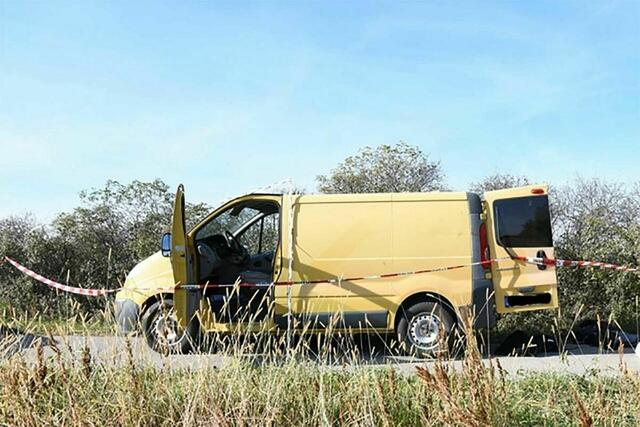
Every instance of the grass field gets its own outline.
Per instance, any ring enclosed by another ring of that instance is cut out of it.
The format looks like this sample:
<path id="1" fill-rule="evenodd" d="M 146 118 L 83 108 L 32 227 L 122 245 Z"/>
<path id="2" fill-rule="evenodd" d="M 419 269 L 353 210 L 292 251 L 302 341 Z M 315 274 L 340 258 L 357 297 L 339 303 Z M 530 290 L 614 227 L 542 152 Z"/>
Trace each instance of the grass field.
<path id="1" fill-rule="evenodd" d="M 166 364 L 158 369 L 137 362 L 129 341 L 122 348 L 126 363 L 116 366 L 97 362 L 97 357 L 87 348 L 75 352 L 72 359 L 63 356 L 64 344 L 49 340 L 53 355 L 46 357 L 42 347 L 37 343 L 35 360 L 28 361 L 19 353 L 0 362 L 0 425 L 9 425 L 337 425 L 406 426 L 427 425 L 501 426 L 522 425 L 597 425 L 636 426 L 640 421 L 640 379 L 637 373 L 628 372 L 622 362 L 616 375 L 604 375 L 595 371 L 580 376 L 565 374 L 507 374 L 497 362 L 483 363 L 475 344 L 475 336 L 467 331 L 468 344 L 462 357 L 463 368 L 457 371 L 451 370 L 444 357 L 406 374 L 400 374 L 393 366 L 377 368 L 344 362 L 344 368 L 332 369 L 307 357 L 304 346 L 297 347 L 282 357 L 267 357 L 258 361 L 245 358 L 238 341 L 227 341 L 225 347 L 217 350 L 230 356 L 231 362 L 221 368 L 177 369 Z M 30 326 L 46 331 L 50 325 L 33 321 Z M 349 355 L 349 348 L 338 348 L 340 353 Z"/>
<path id="2" fill-rule="evenodd" d="M 513 379 L 503 376 L 498 368 L 486 369 L 472 364 L 462 373 L 455 375 L 437 366 L 409 376 L 396 375 L 393 369 L 360 368 L 348 371 L 324 370 L 315 365 L 292 361 L 281 366 L 254 366 L 239 362 L 219 370 L 167 370 L 149 369 L 133 365 L 123 368 L 93 365 L 86 353 L 76 364 L 66 366 L 54 360 L 42 362 L 28 368 L 18 360 L 0 366 L 0 420 L 7 425 L 291 425 L 516 425 L 638 425 L 640 383 L 637 377 L 623 374 L 618 378 L 591 376 L 534 375 Z"/>

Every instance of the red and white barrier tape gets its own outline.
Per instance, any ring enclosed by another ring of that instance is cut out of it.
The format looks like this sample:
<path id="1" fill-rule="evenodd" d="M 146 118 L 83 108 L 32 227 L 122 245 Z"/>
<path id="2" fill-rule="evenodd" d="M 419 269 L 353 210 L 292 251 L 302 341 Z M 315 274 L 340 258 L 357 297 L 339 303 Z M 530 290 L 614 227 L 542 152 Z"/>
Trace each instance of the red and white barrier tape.
<path id="1" fill-rule="evenodd" d="M 589 261 L 579 261 L 548 258 L 532 257 L 515 257 L 512 259 L 532 264 L 559 267 L 572 267 L 583 268 L 590 267 L 606 269 L 610 269 L 623 272 L 640 273 L 640 268 L 636 267 L 631 267 L 609 263 Z"/>
<path id="2" fill-rule="evenodd" d="M 176 285 L 182 288 L 189 289 L 208 289 L 241 287 L 247 287 L 251 288 L 260 287 L 323 284 L 321 283 L 333 284 L 340 284 L 343 282 L 349 282 L 367 280 L 373 280 L 413 275 L 448 271 L 482 265 L 488 265 L 493 262 L 510 258 L 502 258 L 498 259 L 436 268 L 385 274 L 319 280 L 305 281 L 291 281 L 264 283 L 260 284 L 243 282 L 224 284 L 216 284 L 212 283 L 184 285 Z M 6 261 L 24 274 L 51 287 L 62 291 L 80 295 L 91 296 L 103 296 L 107 294 L 116 292 L 125 288 L 111 289 L 93 289 L 74 287 L 62 284 L 49 279 L 23 266 L 10 258 L 5 256 Z M 146 290 L 161 289 L 166 290 L 167 286 L 163 288 L 137 288 L 138 291 Z"/>
<path id="3" fill-rule="evenodd" d="M 91 296 L 101 296 L 118 291 L 117 289 L 112 290 L 106 289 L 93 289 L 74 287 L 66 285 L 56 282 L 44 277 L 37 273 L 33 272 L 10 258 L 5 256 L 6 261 L 7 261 L 17 269 L 26 275 L 50 287 L 66 292 L 80 295 Z"/>
<path id="4" fill-rule="evenodd" d="M 255 284 L 242 282 L 238 284 L 204 284 L 182 285 L 181 287 L 188 289 L 205 289 L 231 287 L 237 286 L 242 287 L 258 287 L 281 286 L 299 285 L 330 284 L 340 284 L 343 282 L 349 282 L 367 280 L 374 280 L 413 275 L 448 271 L 453 270 L 481 265 L 489 265 L 494 262 L 502 260 L 507 260 L 511 258 L 502 258 L 484 261 L 458 265 L 411 271 L 383 274 L 378 275 L 360 276 L 351 277 L 305 281 L 295 281 L 273 282 L 266 284 Z"/>
<path id="5" fill-rule="evenodd" d="M 277 286 L 327 284 L 340 284 L 344 282 L 350 282 L 368 280 L 374 280 L 413 275 L 448 271 L 481 265 L 486 266 L 495 262 L 512 259 L 518 261 L 536 265 L 544 265 L 558 267 L 576 267 L 581 268 L 590 267 L 608 269 L 624 272 L 640 273 L 640 268 L 623 266 L 609 263 L 589 261 L 579 261 L 533 257 L 517 257 L 509 258 L 505 257 L 478 262 L 411 271 L 364 276 L 305 281 L 295 281 L 275 282 L 259 284 L 244 282 L 224 284 L 215 284 L 211 283 L 186 285 L 176 285 L 186 289 L 208 289 L 242 287 L 255 288 Z M 24 274 L 46 285 L 64 292 L 87 296 L 102 296 L 119 291 L 125 288 L 111 289 L 93 289 L 74 287 L 55 282 L 36 273 L 23 266 L 5 255 L 4 259 Z M 167 286 L 163 288 L 137 288 L 136 291 L 159 289 L 166 290 Z"/>

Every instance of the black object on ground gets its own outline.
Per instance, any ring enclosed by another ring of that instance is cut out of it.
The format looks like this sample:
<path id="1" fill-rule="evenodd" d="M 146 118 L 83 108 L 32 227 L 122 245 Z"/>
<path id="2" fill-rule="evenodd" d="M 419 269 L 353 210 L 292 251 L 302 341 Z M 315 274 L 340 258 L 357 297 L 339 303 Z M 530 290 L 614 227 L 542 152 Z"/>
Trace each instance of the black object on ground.
<path id="1" fill-rule="evenodd" d="M 550 353 L 554 353 L 558 351 L 558 347 L 554 338 L 539 334 L 533 335 L 517 330 L 508 336 L 495 350 L 495 354 L 499 356 L 529 356 L 544 355 Z"/>
<path id="2" fill-rule="evenodd" d="M 575 333 L 576 338 L 579 343 L 587 344 L 595 347 L 616 348 L 621 344 L 624 346 L 634 347 L 638 344 L 639 338 L 637 334 L 627 333 L 615 324 L 605 321 L 585 320 L 576 328 Z"/>
<path id="3" fill-rule="evenodd" d="M 567 340 L 568 344 L 585 345 L 614 350 L 618 348 L 621 344 L 625 347 L 635 347 L 639 342 L 640 337 L 636 334 L 626 332 L 615 324 L 605 321 L 585 320 L 577 326 Z M 496 356 L 535 356 L 558 352 L 558 345 L 555 338 L 539 334 L 532 335 L 518 329 L 505 338 L 495 351 Z M 561 335 L 566 336 L 567 332 Z"/>
<path id="4" fill-rule="evenodd" d="M 18 329 L 0 325 L 0 358 L 4 357 L 8 357 L 22 350 L 34 347 L 38 341 L 44 346 L 49 345 L 49 338 L 43 336 L 39 336 L 24 332 Z"/>

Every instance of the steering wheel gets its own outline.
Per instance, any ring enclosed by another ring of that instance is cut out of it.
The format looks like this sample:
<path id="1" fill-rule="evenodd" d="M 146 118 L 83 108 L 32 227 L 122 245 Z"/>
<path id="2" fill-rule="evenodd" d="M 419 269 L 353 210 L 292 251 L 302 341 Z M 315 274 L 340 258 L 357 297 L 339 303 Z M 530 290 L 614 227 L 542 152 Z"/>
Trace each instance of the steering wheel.
<path id="1" fill-rule="evenodd" d="M 242 246 L 236 238 L 232 233 L 226 230 L 223 232 L 223 236 L 230 251 L 236 254 L 242 254 L 244 251 Z"/>

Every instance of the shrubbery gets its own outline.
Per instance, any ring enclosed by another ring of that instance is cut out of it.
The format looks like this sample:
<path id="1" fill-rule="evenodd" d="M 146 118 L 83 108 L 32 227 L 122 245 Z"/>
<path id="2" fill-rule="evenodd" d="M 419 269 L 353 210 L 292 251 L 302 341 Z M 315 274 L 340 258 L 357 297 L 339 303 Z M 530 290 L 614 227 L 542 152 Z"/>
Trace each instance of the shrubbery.
<path id="1" fill-rule="evenodd" d="M 551 188 L 550 198 L 556 258 L 576 260 L 592 260 L 638 267 L 640 252 L 640 182 L 631 187 L 618 183 L 607 182 L 597 179 L 577 179 L 569 184 Z M 639 319 L 640 275 L 596 268 L 580 269 L 567 267 L 557 269 L 561 310 L 558 326 L 568 328 L 570 324 L 586 318 L 608 320 L 609 315 L 627 329 L 635 330 Z M 502 317 L 501 324 L 508 330 L 516 328 L 550 332 L 556 312 L 542 311 Z"/>
<path id="2" fill-rule="evenodd" d="M 49 225 L 38 224 L 32 215 L 14 216 L 0 220 L 0 254 L 8 256 L 43 275 L 63 283 L 98 288 L 115 288 L 120 287 L 127 272 L 138 262 L 159 249 L 160 236 L 169 228 L 173 202 L 173 195 L 166 184 L 159 180 L 151 182 L 135 182 L 125 185 L 109 180 L 104 188 L 80 193 L 81 206 L 68 213 L 61 213 Z M 52 305 L 56 292 L 19 274 L 10 265 L 1 265 L 0 270 L 0 304 L 17 310 L 54 316 L 67 313 L 68 298 L 61 298 Z M 186 208 L 189 222 L 193 224 L 211 211 L 210 207 L 205 204 L 188 204 Z M 91 313 L 104 306 L 104 299 L 94 298 L 74 297 L 84 311 Z"/>

